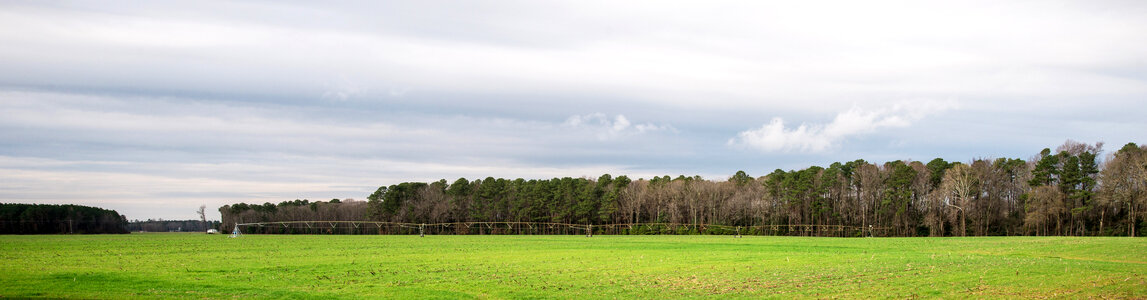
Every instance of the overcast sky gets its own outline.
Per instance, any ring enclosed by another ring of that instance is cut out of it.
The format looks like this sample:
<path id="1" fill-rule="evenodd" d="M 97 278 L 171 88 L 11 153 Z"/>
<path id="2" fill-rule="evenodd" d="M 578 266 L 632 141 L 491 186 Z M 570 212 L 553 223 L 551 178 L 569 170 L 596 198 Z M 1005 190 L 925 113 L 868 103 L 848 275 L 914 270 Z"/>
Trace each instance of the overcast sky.
<path id="1" fill-rule="evenodd" d="M 404 2 L 256 1 L 1 1 L 0 12 L 0 202 L 78 204 L 114 209 L 132 219 L 192 219 L 204 203 L 218 220 L 217 207 L 228 203 L 341 198 L 363 199 L 380 185 L 442 179 L 595 177 L 605 173 L 643 177 L 686 174 L 721 180 L 742 169 L 752 175 L 858 159 L 879 162 L 900 159 L 966 161 L 976 158 L 1012 157 L 1025 159 L 1067 140 L 1108 143 L 1108 151 L 1129 142 L 1147 143 L 1147 1 L 895 1 L 696 1 L 574 1 L 408 1 Z"/>

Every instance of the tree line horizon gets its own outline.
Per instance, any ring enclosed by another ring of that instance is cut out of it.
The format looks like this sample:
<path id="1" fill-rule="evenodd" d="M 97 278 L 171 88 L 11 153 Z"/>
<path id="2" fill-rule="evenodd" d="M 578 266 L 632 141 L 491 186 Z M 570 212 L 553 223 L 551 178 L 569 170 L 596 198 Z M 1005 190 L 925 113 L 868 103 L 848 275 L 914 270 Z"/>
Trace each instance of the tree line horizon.
<path id="1" fill-rule="evenodd" d="M 104 234 L 108 233 L 119 234 L 128 234 L 127 219 L 116 211 L 96 207 L 68 204 L 35 204 L 13 203 L 0 203 L 0 234 Z"/>
<path id="2" fill-rule="evenodd" d="M 1069 140 L 1055 149 L 1046 148 L 1028 160 L 1016 158 L 975 159 L 965 162 L 897 160 L 875 165 L 862 159 L 787 171 L 778 169 L 756 178 L 741 170 L 722 181 L 704 179 L 699 176 L 658 176 L 647 180 L 604 174 L 597 178 L 509 179 L 489 177 L 471 181 L 461 177 L 454 181 L 406 182 L 380 187 L 364 201 L 346 200 L 317 201 L 299 200 L 259 204 L 238 203 L 219 207 L 223 228 L 229 229 L 237 223 L 291 221 L 376 221 L 406 223 L 499 222 L 545 222 L 593 225 L 659 223 L 690 225 L 720 225 L 753 228 L 778 225 L 835 225 L 864 228 L 881 227 L 885 236 L 973 236 L 1006 235 L 1138 236 L 1147 226 L 1142 217 L 1147 205 L 1147 147 L 1130 142 L 1100 161 L 1104 143 L 1087 144 Z M 801 231 L 787 234 L 818 235 L 822 233 Z"/>

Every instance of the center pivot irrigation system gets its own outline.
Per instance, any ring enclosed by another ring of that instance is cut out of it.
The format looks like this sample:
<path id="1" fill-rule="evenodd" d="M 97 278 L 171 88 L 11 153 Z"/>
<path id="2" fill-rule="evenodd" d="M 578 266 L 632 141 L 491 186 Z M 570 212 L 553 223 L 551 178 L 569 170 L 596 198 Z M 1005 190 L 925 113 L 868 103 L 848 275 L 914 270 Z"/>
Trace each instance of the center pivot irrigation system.
<path id="1" fill-rule="evenodd" d="M 584 234 L 589 238 L 596 234 L 618 235 L 665 234 L 700 234 L 733 235 L 739 238 L 742 234 L 753 235 L 798 235 L 847 237 L 870 236 L 881 236 L 888 231 L 888 227 L 829 225 L 774 225 L 740 226 L 680 223 L 648 223 L 602 224 L 598 225 L 542 222 L 464 222 L 442 223 L 416 223 L 365 221 L 281 221 L 277 222 L 236 223 L 231 236 L 238 237 L 245 233 L 282 234 L 415 234 L 424 235 L 447 234 L 459 235 L 472 234 L 534 235 L 559 235 Z"/>

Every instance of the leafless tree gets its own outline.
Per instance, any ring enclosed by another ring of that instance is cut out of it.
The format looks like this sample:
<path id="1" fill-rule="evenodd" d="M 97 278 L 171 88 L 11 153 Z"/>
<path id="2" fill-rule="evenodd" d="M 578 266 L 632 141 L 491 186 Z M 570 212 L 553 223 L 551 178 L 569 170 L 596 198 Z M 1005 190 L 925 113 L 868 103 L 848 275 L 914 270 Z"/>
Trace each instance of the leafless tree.
<path id="1" fill-rule="evenodd" d="M 1029 198 L 1029 203 L 1025 220 L 1025 227 L 1033 231 L 1038 235 L 1048 235 L 1053 233 L 1048 230 L 1052 225 L 1054 219 L 1054 234 L 1061 234 L 1061 217 L 1065 210 L 1061 200 L 1063 196 L 1061 191 L 1057 188 L 1052 186 L 1040 186 L 1033 190 Z"/>
<path id="2" fill-rule="evenodd" d="M 206 209 L 206 205 L 204 204 L 205 205 L 201 205 L 197 211 L 197 213 L 199 216 L 203 226 L 205 227 L 207 226 L 207 222 L 205 213 Z"/>
<path id="3" fill-rule="evenodd" d="M 1102 184 L 1100 190 L 1100 200 L 1103 205 L 1117 211 L 1122 208 L 1126 207 L 1128 233 L 1131 237 L 1136 235 L 1137 216 L 1147 202 L 1147 147 L 1137 147 L 1132 143 L 1110 156 L 1101 173 L 1100 179 Z"/>
<path id="4" fill-rule="evenodd" d="M 967 213 L 966 208 L 972 196 L 974 196 L 978 187 L 977 179 L 971 168 L 964 164 L 957 164 L 946 172 L 942 185 L 946 198 L 943 203 L 947 206 L 954 208 L 958 211 L 961 224 L 959 235 L 964 237 L 966 234 Z"/>

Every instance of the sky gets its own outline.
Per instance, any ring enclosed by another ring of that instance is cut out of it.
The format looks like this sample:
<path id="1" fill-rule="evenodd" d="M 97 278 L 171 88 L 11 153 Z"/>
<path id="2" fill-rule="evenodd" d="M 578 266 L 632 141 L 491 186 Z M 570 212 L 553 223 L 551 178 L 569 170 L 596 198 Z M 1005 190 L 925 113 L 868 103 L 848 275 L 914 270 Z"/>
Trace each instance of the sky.
<path id="1" fill-rule="evenodd" d="M 209 218 L 218 219 L 217 207 L 227 204 L 352 198 L 362 200 L 381 185 L 444 179 L 591 177 L 607 174 L 644 178 L 684 174 L 722 181 L 741 169 L 753 176 L 856 159 L 878 162 L 904 159 L 961 161 L 1004 157 L 1025 159 L 1070 140 L 1107 143 L 1109 151 L 1129 142 L 1147 141 L 1147 1 L 1129 1 L 259 1 L 196 1 L 0 1 L 0 203 L 84 204 L 116 210 L 130 219 L 195 219 L 199 205 L 208 205 Z"/>

